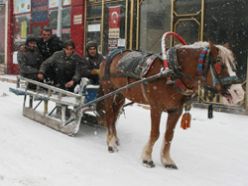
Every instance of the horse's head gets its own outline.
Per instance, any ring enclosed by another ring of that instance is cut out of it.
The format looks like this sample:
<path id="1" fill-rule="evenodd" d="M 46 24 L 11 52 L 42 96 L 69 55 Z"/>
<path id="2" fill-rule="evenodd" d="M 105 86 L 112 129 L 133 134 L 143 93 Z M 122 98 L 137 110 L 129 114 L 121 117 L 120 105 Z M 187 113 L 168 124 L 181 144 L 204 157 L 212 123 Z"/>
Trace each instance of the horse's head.
<path id="1" fill-rule="evenodd" d="M 216 93 L 220 93 L 223 97 L 224 103 L 229 104 L 235 104 L 243 100 L 244 96 L 244 91 L 240 83 L 240 79 L 237 77 L 236 72 L 236 63 L 232 53 L 229 49 L 223 46 L 219 45 L 213 45 L 210 41 L 208 48 L 209 49 L 208 54 L 208 59 L 204 67 L 206 81 L 205 82 L 205 88 L 206 88 Z"/>

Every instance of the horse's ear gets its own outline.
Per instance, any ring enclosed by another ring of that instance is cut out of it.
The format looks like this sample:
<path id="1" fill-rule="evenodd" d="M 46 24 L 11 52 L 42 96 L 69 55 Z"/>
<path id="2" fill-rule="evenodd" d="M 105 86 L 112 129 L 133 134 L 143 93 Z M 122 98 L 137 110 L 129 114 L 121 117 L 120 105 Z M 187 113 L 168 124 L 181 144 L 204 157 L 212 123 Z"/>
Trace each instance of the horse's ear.
<path id="1" fill-rule="evenodd" d="M 226 44 L 225 42 L 223 46 L 228 49 L 231 49 L 230 45 L 227 41 Z"/>
<path id="2" fill-rule="evenodd" d="M 213 56 L 217 56 L 218 54 L 218 48 L 214 45 L 212 41 L 209 41 L 209 47 L 210 51 Z"/>

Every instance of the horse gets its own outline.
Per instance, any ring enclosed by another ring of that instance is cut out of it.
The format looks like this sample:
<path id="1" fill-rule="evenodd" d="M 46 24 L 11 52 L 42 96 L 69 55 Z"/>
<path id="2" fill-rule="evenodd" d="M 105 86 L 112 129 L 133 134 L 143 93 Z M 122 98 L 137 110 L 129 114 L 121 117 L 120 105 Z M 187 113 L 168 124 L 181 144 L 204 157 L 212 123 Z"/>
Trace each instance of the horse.
<path id="1" fill-rule="evenodd" d="M 177 58 L 171 65 L 170 61 L 170 69 L 164 73 L 163 59 L 157 55 L 147 55 L 141 52 L 139 56 L 149 56 L 142 58 L 146 58 L 150 65 L 146 70 L 142 70 L 140 77 L 129 76 L 126 70 L 119 67 L 125 63 L 127 58 L 133 62 L 137 59 L 133 53 L 138 51 L 127 51 L 116 52 L 100 65 L 100 86 L 103 94 L 106 95 L 122 87 L 133 83 L 139 79 L 145 79 L 160 73 L 162 75 L 150 81 L 144 81 L 138 85 L 127 88 L 119 93 L 111 96 L 101 101 L 104 106 L 101 116 L 101 120 L 105 123 L 107 130 L 107 144 L 109 152 L 117 152 L 119 143 L 116 127 L 116 122 L 123 106 L 126 98 L 132 102 L 144 105 L 149 105 L 150 110 L 151 124 L 150 136 L 142 152 L 142 163 L 148 167 L 156 166 L 152 159 L 153 146 L 159 137 L 160 133 L 159 129 L 161 114 L 166 111 L 168 114 L 161 152 L 161 162 L 165 168 L 178 169 L 177 165 L 171 157 L 170 152 L 175 127 L 183 111 L 185 104 L 195 96 L 200 87 L 204 87 L 212 92 L 221 94 L 227 103 L 236 103 L 244 98 L 244 92 L 236 74 L 236 63 L 231 50 L 221 45 L 216 45 L 210 42 L 197 42 L 190 45 L 185 45 L 175 46 L 171 54 L 173 59 Z M 168 83 L 169 78 L 173 79 L 174 83 Z"/>

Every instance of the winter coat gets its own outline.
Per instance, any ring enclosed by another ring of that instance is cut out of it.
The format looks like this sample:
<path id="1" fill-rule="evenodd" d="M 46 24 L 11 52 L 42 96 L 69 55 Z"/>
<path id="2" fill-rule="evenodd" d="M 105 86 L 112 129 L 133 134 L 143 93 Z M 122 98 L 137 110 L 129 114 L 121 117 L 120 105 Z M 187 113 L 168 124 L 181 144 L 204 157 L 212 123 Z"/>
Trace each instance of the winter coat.
<path id="1" fill-rule="evenodd" d="M 42 56 L 39 51 L 38 49 L 32 50 L 31 50 L 25 46 L 24 48 L 23 46 L 22 50 L 19 50 L 17 54 L 17 58 L 20 69 L 20 75 L 24 77 L 32 79 L 37 80 L 37 74 L 39 71 L 40 66 L 42 62 Z"/>
<path id="2" fill-rule="evenodd" d="M 80 56 L 75 53 L 72 56 L 68 57 L 65 54 L 64 50 L 60 50 L 62 51 L 55 52 L 53 55 L 43 62 L 40 68 L 40 72 L 46 75 L 47 69 L 53 69 L 54 73 L 54 85 L 57 87 L 71 91 L 73 91 L 73 87 L 69 89 L 65 89 L 65 84 L 70 81 L 73 80 L 75 81 L 74 85 L 79 82 L 81 77 L 80 74 L 80 70 L 79 66 L 82 60 Z"/>
<path id="3" fill-rule="evenodd" d="M 86 55 L 81 66 L 81 75 L 82 77 L 86 77 L 90 79 L 91 80 L 93 84 L 99 84 L 99 79 L 98 75 L 92 75 L 91 72 L 94 69 L 99 69 L 101 63 L 104 59 L 104 56 L 100 54 L 99 55 L 98 51 L 95 57 L 90 56 L 88 51 L 90 47 L 95 47 L 97 52 L 97 44 L 94 42 L 88 42 L 86 46 Z"/>
<path id="4" fill-rule="evenodd" d="M 37 41 L 37 45 L 43 57 L 43 60 L 45 60 L 53 54 L 54 52 L 62 50 L 63 46 L 63 42 L 55 35 L 52 35 L 50 39 L 48 41 L 44 41 L 43 38 L 38 38 Z"/>
<path id="5" fill-rule="evenodd" d="M 93 84 L 99 84 L 99 79 L 98 75 L 92 75 L 91 72 L 93 69 L 99 69 L 101 63 L 104 59 L 104 58 L 101 54 L 97 54 L 99 55 L 95 58 L 85 57 L 82 64 L 81 65 L 81 75 L 82 77 L 86 77 L 90 79 L 91 80 Z"/>

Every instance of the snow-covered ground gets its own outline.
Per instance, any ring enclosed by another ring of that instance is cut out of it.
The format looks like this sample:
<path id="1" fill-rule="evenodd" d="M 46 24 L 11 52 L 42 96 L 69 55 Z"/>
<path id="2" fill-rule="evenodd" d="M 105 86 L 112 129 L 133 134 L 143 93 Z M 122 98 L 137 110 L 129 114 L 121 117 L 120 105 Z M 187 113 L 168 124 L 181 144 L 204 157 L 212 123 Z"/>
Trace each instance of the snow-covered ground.
<path id="1" fill-rule="evenodd" d="M 0 186 L 97 186 L 103 185 L 110 186 L 184 186 L 248 186 L 248 181 L 247 177 L 248 171 L 248 116 L 214 112 L 214 119 L 210 120 L 207 119 L 207 111 L 200 109 L 193 109 L 191 113 L 193 118 L 190 129 L 184 131 L 178 125 L 173 142 L 172 150 L 171 154 L 179 169 L 175 170 L 166 169 L 161 165 L 159 156 L 160 152 L 161 137 L 155 146 L 153 157 L 156 167 L 151 169 L 142 166 L 140 158 L 141 152 L 149 134 L 150 125 L 149 122 L 149 112 L 141 107 L 135 106 L 131 106 L 126 109 L 125 115 L 121 116 L 117 126 L 121 145 L 118 153 L 111 154 L 107 152 L 105 141 L 105 130 L 87 126 L 82 126 L 79 135 L 75 137 L 70 137 L 53 130 L 28 119 L 22 116 L 22 97 L 18 97 L 8 92 L 8 87 L 14 84 L 0 82 L 0 175 Z M 166 115 L 165 113 L 162 118 L 164 121 L 161 127 L 161 134 L 164 130 L 164 126 Z"/>

